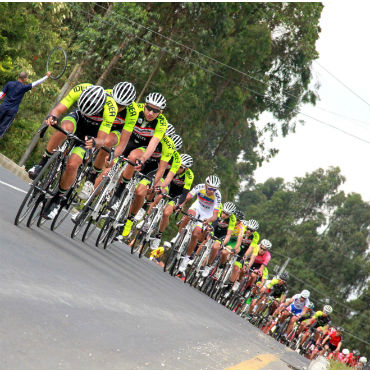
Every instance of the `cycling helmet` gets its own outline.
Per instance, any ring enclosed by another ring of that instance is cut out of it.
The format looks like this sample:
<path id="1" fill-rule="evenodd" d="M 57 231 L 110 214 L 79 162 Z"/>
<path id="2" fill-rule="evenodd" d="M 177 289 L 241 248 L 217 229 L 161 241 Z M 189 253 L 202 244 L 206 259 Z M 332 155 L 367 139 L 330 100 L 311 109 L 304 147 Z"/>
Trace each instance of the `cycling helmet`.
<path id="1" fill-rule="evenodd" d="M 105 104 L 107 95 L 103 87 L 95 85 L 91 85 L 84 89 L 81 94 L 78 100 L 77 106 L 79 111 L 84 115 L 90 116 L 99 113 L 103 108 Z"/>
<path id="2" fill-rule="evenodd" d="M 244 213 L 241 211 L 237 209 L 234 213 L 237 220 L 242 220 L 244 217 Z"/>
<path id="3" fill-rule="evenodd" d="M 366 364 L 367 362 L 367 358 L 363 356 L 359 359 L 359 362 L 363 363 L 361 364 Z"/>
<path id="4" fill-rule="evenodd" d="M 286 281 L 289 279 L 289 275 L 287 271 L 285 271 L 280 275 L 280 279 Z"/>
<path id="5" fill-rule="evenodd" d="M 175 133 L 175 129 L 173 125 L 172 124 L 168 124 L 167 129 L 165 133 L 165 135 L 170 136 L 168 137 L 172 137 Z"/>
<path id="6" fill-rule="evenodd" d="M 246 220 L 242 220 L 241 222 L 244 227 L 247 227 L 248 223 L 248 221 Z"/>
<path id="7" fill-rule="evenodd" d="M 186 154 L 182 154 L 180 155 L 181 159 L 181 166 L 182 166 L 186 168 L 190 168 L 193 164 L 193 159 L 190 155 Z"/>
<path id="8" fill-rule="evenodd" d="M 223 210 L 226 213 L 231 215 L 232 214 L 236 211 L 236 205 L 231 202 L 226 202 L 223 206 L 222 212 Z"/>
<path id="9" fill-rule="evenodd" d="M 183 143 L 182 138 L 178 135 L 176 134 L 171 137 L 175 145 L 176 151 L 180 150 L 182 147 Z"/>
<path id="10" fill-rule="evenodd" d="M 313 302 L 310 301 L 309 305 L 308 306 L 309 309 L 313 310 L 315 306 Z"/>
<path id="11" fill-rule="evenodd" d="M 301 297 L 302 297 L 306 299 L 309 298 L 310 294 L 311 293 L 307 290 L 302 290 L 301 295 L 300 293 Z"/>
<path id="12" fill-rule="evenodd" d="M 272 244 L 269 240 L 265 239 L 264 239 L 261 241 L 261 245 L 267 249 L 271 249 L 272 245 Z"/>
<path id="13" fill-rule="evenodd" d="M 151 93 L 146 97 L 145 102 L 153 105 L 158 107 L 162 110 L 165 109 L 166 105 L 166 99 L 159 93 L 153 92 L 155 93 Z"/>
<path id="14" fill-rule="evenodd" d="M 117 104 L 124 106 L 128 106 L 129 105 L 135 100 L 136 96 L 136 90 L 133 84 L 129 82 L 120 82 L 114 86 L 112 91 L 112 95 Z"/>
<path id="15" fill-rule="evenodd" d="M 346 348 L 342 350 L 342 352 L 344 355 L 348 355 L 349 354 L 349 350 Z"/>
<path id="16" fill-rule="evenodd" d="M 323 308 L 323 313 L 328 314 L 332 313 L 333 310 L 331 306 L 329 305 L 325 305 Z"/>
<path id="17" fill-rule="evenodd" d="M 360 355 L 360 351 L 356 349 L 357 350 L 353 350 L 353 355 L 358 356 Z"/>
<path id="18" fill-rule="evenodd" d="M 220 180 L 217 176 L 213 175 L 209 175 L 205 180 L 206 185 L 207 185 L 214 188 L 219 188 L 221 184 Z"/>
<path id="19" fill-rule="evenodd" d="M 256 220 L 252 219 L 248 221 L 247 227 L 250 229 L 254 230 L 254 231 L 258 229 L 259 228 L 259 224 Z"/>
<path id="20" fill-rule="evenodd" d="M 345 331 L 344 330 L 343 328 L 339 326 L 339 327 L 336 328 L 336 331 L 341 332 Z"/>

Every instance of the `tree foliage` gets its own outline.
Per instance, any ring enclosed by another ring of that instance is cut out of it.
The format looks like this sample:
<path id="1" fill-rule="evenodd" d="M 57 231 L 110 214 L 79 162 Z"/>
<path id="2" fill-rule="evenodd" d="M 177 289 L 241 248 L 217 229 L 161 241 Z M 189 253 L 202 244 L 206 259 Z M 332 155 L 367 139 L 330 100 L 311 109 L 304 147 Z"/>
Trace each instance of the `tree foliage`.
<path id="1" fill-rule="evenodd" d="M 343 326 L 349 332 L 370 343 L 370 335 L 368 330 L 370 321 L 369 286 L 370 257 L 369 253 L 370 205 L 362 200 L 360 195 L 353 193 L 346 195 L 338 189 L 345 180 L 339 169 L 331 167 L 326 171 L 319 169 L 302 177 L 298 177 L 291 183 L 285 183 L 281 178 L 269 179 L 262 184 L 253 185 L 239 195 L 239 207 L 246 209 L 247 217 L 256 219 L 260 222 L 261 237 L 269 239 L 273 243 L 272 262 L 280 265 L 290 256 L 288 268 L 291 278 L 289 282 L 290 293 L 294 294 L 305 288 L 310 290 L 317 309 L 328 303 L 334 307 L 334 324 Z M 353 349 L 370 350 L 367 345 L 348 334 L 345 338 L 345 345 Z"/>

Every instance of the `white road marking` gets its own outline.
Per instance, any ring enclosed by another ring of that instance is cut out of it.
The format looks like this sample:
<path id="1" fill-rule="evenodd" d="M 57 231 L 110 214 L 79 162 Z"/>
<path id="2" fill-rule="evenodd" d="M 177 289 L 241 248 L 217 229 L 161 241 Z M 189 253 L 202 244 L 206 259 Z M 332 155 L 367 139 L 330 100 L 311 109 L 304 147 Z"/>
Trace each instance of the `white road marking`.
<path id="1" fill-rule="evenodd" d="M 0 180 L 0 184 L 2 184 L 9 187 L 14 189 L 18 191 L 23 193 L 27 193 L 27 191 L 24 191 L 24 190 L 9 184 Z"/>

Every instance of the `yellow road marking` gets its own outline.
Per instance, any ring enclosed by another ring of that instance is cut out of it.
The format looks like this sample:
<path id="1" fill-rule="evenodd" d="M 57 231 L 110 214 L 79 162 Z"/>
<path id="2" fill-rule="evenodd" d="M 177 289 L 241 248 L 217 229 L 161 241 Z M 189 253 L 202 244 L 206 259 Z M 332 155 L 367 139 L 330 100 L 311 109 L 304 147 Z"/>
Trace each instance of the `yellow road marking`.
<path id="1" fill-rule="evenodd" d="M 272 354 L 266 353 L 268 354 L 262 354 L 257 356 L 253 358 L 226 369 L 224 370 L 256 370 L 260 369 L 264 367 L 268 364 L 279 359 L 278 358 Z"/>

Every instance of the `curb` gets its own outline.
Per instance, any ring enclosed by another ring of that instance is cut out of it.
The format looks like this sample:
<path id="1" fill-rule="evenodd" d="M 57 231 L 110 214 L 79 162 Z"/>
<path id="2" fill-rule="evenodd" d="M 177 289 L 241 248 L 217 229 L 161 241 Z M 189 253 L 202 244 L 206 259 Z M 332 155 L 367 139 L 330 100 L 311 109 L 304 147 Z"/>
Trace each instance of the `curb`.
<path id="1" fill-rule="evenodd" d="M 32 181 L 29 177 L 24 167 L 21 167 L 18 165 L 13 161 L 7 157 L 0 153 L 0 166 L 8 170 L 14 174 L 15 175 L 21 178 L 28 183 L 31 183 Z"/>

